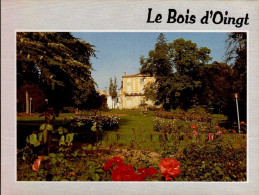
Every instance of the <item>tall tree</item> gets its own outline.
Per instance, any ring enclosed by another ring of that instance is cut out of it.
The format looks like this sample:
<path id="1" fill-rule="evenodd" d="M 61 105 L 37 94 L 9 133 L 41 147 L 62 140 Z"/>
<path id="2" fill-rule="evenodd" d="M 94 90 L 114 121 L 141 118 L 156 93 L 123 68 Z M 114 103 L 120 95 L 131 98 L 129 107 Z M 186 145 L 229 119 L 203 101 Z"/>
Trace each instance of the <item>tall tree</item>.
<path id="1" fill-rule="evenodd" d="M 97 96 L 95 88 L 95 84 L 91 74 L 92 67 L 90 57 L 95 57 L 95 53 L 94 46 L 86 42 L 80 40 L 74 37 L 70 33 L 64 32 L 65 33 L 53 32 L 17 32 L 17 85 L 18 89 L 21 85 L 34 84 L 39 85 L 45 92 L 49 100 L 49 103 L 54 107 L 61 107 L 65 105 L 74 105 L 78 107 L 91 108 L 93 96 Z"/>
<path id="2" fill-rule="evenodd" d="M 110 79 L 109 88 L 109 93 L 112 99 L 112 108 L 114 108 L 114 98 L 118 97 L 117 96 L 117 79 L 115 76 L 113 81 L 111 77 Z"/>
<path id="3" fill-rule="evenodd" d="M 171 73 L 172 71 L 172 64 L 171 59 L 169 53 L 169 46 L 167 43 L 167 41 L 163 33 L 160 33 L 159 37 L 157 39 L 157 43 L 155 44 L 155 48 L 154 50 L 150 50 L 148 54 L 148 58 L 144 58 L 144 56 L 141 56 L 140 59 L 140 66 L 141 64 L 140 72 L 144 74 L 148 74 L 156 76 L 156 77 L 165 76 Z"/>
<path id="4" fill-rule="evenodd" d="M 212 59 L 209 55 L 211 50 L 205 47 L 198 48 L 196 43 L 194 43 L 191 41 L 180 38 L 176 40 L 169 44 L 171 49 L 170 51 L 170 55 L 172 59 L 175 70 L 173 77 L 168 79 L 166 83 L 170 83 L 171 85 L 170 94 L 170 98 L 174 106 L 179 106 L 184 109 L 187 109 L 196 104 L 200 104 L 200 100 L 198 98 L 199 90 L 202 86 L 202 82 L 201 71 L 204 66 Z"/>
<path id="5" fill-rule="evenodd" d="M 146 87 L 145 91 L 147 96 L 152 98 L 156 97 L 158 103 L 162 103 L 165 109 L 170 109 L 171 105 L 175 107 L 179 106 L 182 108 L 186 109 L 193 105 L 198 93 L 198 90 L 201 86 L 201 67 L 205 66 L 211 58 L 209 55 L 211 51 L 205 47 L 198 48 L 196 44 L 185 40 L 181 38 L 176 40 L 168 44 L 163 34 L 160 34 L 157 40 L 158 41 L 155 46 L 155 50 L 150 50 L 148 58 L 140 57 L 141 70 L 140 68 L 141 73 L 148 73 L 156 77 L 156 85 L 150 86 L 150 88 Z"/>
<path id="6" fill-rule="evenodd" d="M 225 63 L 223 63 L 213 62 L 213 63 L 203 67 L 202 70 L 201 74 L 202 78 L 202 86 L 199 91 L 198 96 L 199 94 L 200 103 L 203 105 L 210 105 L 210 108 L 214 108 L 213 112 L 217 113 L 221 112 L 226 113 L 232 100 L 231 92 L 232 72 L 233 72 L 230 66 Z"/>
<path id="7" fill-rule="evenodd" d="M 226 62 L 230 63 L 231 66 L 233 70 L 233 75 L 232 92 L 234 93 L 236 92 L 240 94 L 239 104 L 240 114 L 241 120 L 246 120 L 247 110 L 247 33 L 245 32 L 233 32 L 228 34 L 228 38 L 226 40 L 226 51 L 225 56 Z M 231 117 L 234 115 L 231 113 L 229 113 L 229 117 Z"/>

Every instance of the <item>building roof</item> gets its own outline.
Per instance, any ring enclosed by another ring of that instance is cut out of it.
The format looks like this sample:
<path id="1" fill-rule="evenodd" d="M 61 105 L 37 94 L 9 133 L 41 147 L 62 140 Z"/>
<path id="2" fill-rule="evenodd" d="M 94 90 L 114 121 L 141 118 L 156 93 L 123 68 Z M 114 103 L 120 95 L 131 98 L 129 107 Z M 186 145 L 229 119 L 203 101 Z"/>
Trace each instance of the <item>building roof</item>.
<path id="1" fill-rule="evenodd" d="M 123 74 L 122 78 L 133 77 L 153 77 L 151 76 L 146 74 L 136 73 L 138 74 L 124 75 Z"/>

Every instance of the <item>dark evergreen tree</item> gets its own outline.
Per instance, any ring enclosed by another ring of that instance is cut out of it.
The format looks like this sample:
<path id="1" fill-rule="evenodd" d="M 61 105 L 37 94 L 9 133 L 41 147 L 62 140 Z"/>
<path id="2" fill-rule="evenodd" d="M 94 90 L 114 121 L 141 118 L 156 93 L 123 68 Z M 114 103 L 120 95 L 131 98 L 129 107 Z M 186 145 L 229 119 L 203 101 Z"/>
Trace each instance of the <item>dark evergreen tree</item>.
<path id="1" fill-rule="evenodd" d="M 117 96 L 117 80 L 115 76 L 113 81 L 111 77 L 110 79 L 109 88 L 109 95 L 111 96 L 112 100 L 112 104 L 113 106 L 112 107 L 114 108 L 114 98 L 118 97 Z"/>

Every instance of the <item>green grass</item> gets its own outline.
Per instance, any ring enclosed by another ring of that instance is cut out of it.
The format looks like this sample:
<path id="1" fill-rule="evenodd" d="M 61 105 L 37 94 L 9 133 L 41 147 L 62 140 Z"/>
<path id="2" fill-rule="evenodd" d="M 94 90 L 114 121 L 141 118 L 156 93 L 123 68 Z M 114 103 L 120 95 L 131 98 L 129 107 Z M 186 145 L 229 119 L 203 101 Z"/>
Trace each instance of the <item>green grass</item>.
<path id="1" fill-rule="evenodd" d="M 155 145 L 153 144 L 158 143 L 158 133 L 153 131 L 154 121 L 154 112 L 149 111 L 146 115 L 142 114 L 140 110 L 111 110 L 113 111 L 109 111 L 109 114 L 119 115 L 120 119 L 119 125 L 119 129 L 115 132 L 116 131 L 107 131 L 105 136 L 102 142 L 104 145 L 116 143 L 119 144 L 119 143 L 124 144 L 128 146 L 130 146 L 132 142 L 134 142 L 134 146 L 140 148 L 150 148 L 150 144 Z M 152 144 L 151 141 L 151 135 L 152 137 Z M 108 139 L 107 141 L 107 137 L 108 135 Z"/>
<path id="2" fill-rule="evenodd" d="M 44 122 L 45 121 L 45 117 L 43 116 L 39 117 L 40 113 L 33 113 L 32 115 L 24 116 L 17 116 L 17 122 L 28 121 L 40 121 Z M 56 117 L 57 122 L 58 121 L 60 121 L 64 120 L 65 116 L 66 118 L 70 118 L 74 116 L 76 114 L 72 113 L 61 113 L 59 117 Z M 51 118 L 52 120 L 52 117 Z"/>

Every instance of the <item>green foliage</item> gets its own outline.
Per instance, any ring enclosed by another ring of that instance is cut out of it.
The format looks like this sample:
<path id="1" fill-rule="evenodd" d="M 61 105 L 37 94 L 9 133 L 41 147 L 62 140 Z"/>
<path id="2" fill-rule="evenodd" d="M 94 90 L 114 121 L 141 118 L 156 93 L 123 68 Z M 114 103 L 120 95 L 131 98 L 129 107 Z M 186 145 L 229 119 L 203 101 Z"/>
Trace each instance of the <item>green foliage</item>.
<path id="1" fill-rule="evenodd" d="M 51 131 L 53 131 L 53 125 L 45 123 L 43 124 L 41 124 L 39 130 L 42 131 L 46 130 Z"/>
<path id="2" fill-rule="evenodd" d="M 38 84 L 43 89 L 49 100 L 49 104 L 60 108 L 65 105 L 72 106 L 72 105 L 88 107 L 92 108 L 98 95 L 95 89 L 95 84 L 91 75 L 92 66 L 91 64 L 90 57 L 95 57 L 95 53 L 94 46 L 88 43 L 73 37 L 70 33 L 66 32 L 17 32 L 17 77 L 18 89 L 25 84 Z"/>
<path id="3" fill-rule="evenodd" d="M 37 139 L 37 135 L 38 134 L 34 133 L 30 135 L 29 136 L 29 144 L 34 145 L 32 146 L 36 147 L 40 145 L 40 141 Z"/>
<path id="4" fill-rule="evenodd" d="M 233 72 L 230 66 L 224 63 L 213 62 L 213 63 L 204 67 L 201 72 L 203 82 L 202 83 L 202 87 L 198 96 L 197 96 L 200 100 L 202 105 L 207 105 L 207 108 L 210 109 L 210 112 L 217 112 L 215 113 L 221 112 L 226 113 L 228 109 L 230 109 L 229 105 L 234 104 L 232 96 L 233 91 L 232 84 L 232 76 Z"/>
<path id="5" fill-rule="evenodd" d="M 115 76 L 113 81 L 111 77 L 110 79 L 109 88 L 109 95 L 113 98 L 117 97 L 117 80 Z"/>
<path id="6" fill-rule="evenodd" d="M 200 89 L 202 85 L 202 80 L 200 74 L 202 67 L 206 65 L 211 58 L 209 55 L 211 51 L 205 47 L 198 48 L 196 44 L 185 40 L 181 38 L 176 40 L 171 43 L 167 43 L 163 34 L 161 33 L 155 46 L 155 50 L 150 50 L 148 58 L 141 57 L 140 60 L 141 67 L 140 72 L 156 76 L 156 84 L 151 86 L 147 86 L 145 90 L 145 94 L 148 99 L 156 99 L 158 104 L 162 103 L 164 108 L 168 110 L 174 105 L 180 105 L 181 108 L 187 109 L 194 105 L 198 103 L 196 99 Z"/>
<path id="7" fill-rule="evenodd" d="M 137 169 L 144 167 L 154 167 L 159 170 L 158 165 L 162 157 L 175 158 L 180 162 L 181 175 L 175 181 L 246 181 L 246 135 L 235 134 L 228 132 L 220 135 L 216 135 L 217 130 L 214 127 L 214 117 L 211 125 L 207 122 L 188 121 L 177 119 L 167 119 L 159 118 L 162 122 L 158 132 L 153 132 L 153 119 L 154 113 L 150 111 L 146 116 L 142 115 L 139 110 L 112 110 L 108 114 L 121 114 L 120 127 L 117 132 L 114 131 L 106 132 L 109 136 L 109 141 L 102 140 L 99 144 L 93 145 L 88 143 L 76 142 L 74 136 L 72 140 L 73 145 L 61 145 L 51 149 L 49 155 L 45 155 L 38 171 L 32 171 L 32 165 L 39 156 L 33 145 L 17 150 L 17 177 L 18 181 L 111 181 L 111 174 L 103 171 L 103 166 L 108 158 L 118 155 L 123 158 L 126 164 L 130 164 Z M 186 115 L 202 115 L 203 108 L 196 107 L 189 110 Z M 59 134 L 59 130 L 64 129 L 64 127 L 50 132 L 54 135 L 56 134 L 65 144 L 67 133 Z M 192 134 L 192 125 L 196 125 L 199 133 L 196 136 Z M 172 114 L 185 114 L 182 110 L 177 109 L 170 112 Z M 110 140 L 112 136 L 120 133 L 120 140 Z M 208 132 L 212 132 L 214 136 L 214 140 L 208 141 Z M 162 178 L 160 174 L 155 180 L 161 181 Z M 216 116 L 222 120 L 222 116 Z"/>
<path id="8" fill-rule="evenodd" d="M 240 137 L 230 140 L 217 138 L 219 139 L 203 144 L 199 142 L 194 142 L 180 152 L 179 153 L 180 158 L 182 175 L 177 179 L 180 181 L 246 181 L 246 140 Z M 234 145 L 238 145 L 238 147 L 233 147 Z"/>
<path id="9" fill-rule="evenodd" d="M 140 62 L 141 66 L 140 71 L 141 73 L 146 74 L 157 76 L 164 76 L 170 74 L 172 71 L 172 64 L 171 59 L 169 53 L 170 48 L 165 37 L 163 33 L 160 33 L 159 37 L 157 39 L 157 43 L 155 44 L 155 48 L 154 50 L 150 50 L 148 54 L 148 58 L 144 58 L 144 56 L 141 56 L 140 58 Z"/>
<path id="10" fill-rule="evenodd" d="M 232 93 L 238 93 L 240 94 L 239 101 L 240 119 L 246 121 L 247 116 L 247 33 L 245 32 L 233 32 L 228 34 L 228 37 L 226 41 L 226 51 L 225 56 L 226 62 L 231 63 L 232 69 L 232 80 L 231 85 Z M 232 104 L 233 105 L 228 107 L 227 113 L 230 119 L 233 120 L 234 113 L 232 110 L 236 107 Z"/>
<path id="11" fill-rule="evenodd" d="M 198 113 L 197 110 L 199 109 L 191 109 L 187 112 L 177 111 L 170 112 L 162 111 L 157 111 L 156 114 L 157 117 L 169 119 L 177 119 L 185 121 L 183 122 L 191 121 L 202 122 L 206 122 L 210 123 L 212 119 L 212 116 L 209 114 L 203 111 L 205 109 L 201 109 L 198 111 L 202 113 Z"/>

